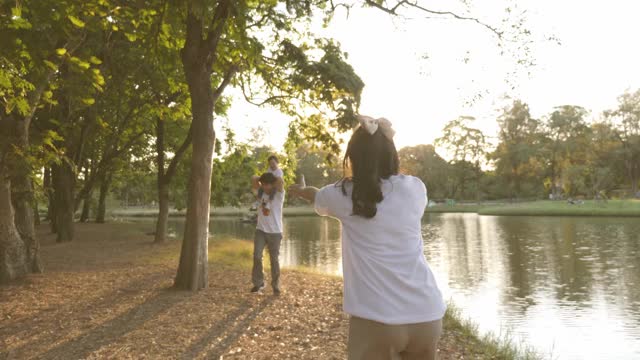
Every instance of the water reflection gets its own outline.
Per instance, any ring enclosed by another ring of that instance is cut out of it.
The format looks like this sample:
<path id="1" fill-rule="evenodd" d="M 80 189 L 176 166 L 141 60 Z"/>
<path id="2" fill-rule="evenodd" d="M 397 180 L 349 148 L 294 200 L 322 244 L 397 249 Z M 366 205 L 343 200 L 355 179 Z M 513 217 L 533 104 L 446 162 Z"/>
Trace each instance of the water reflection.
<path id="1" fill-rule="evenodd" d="M 432 214 L 424 217 L 425 254 L 437 277 L 446 297 L 451 299 L 484 330 L 497 332 L 508 330 L 544 353 L 560 359 L 640 359 L 640 220 L 629 218 L 492 217 L 486 217 L 473 214 Z M 335 220 L 315 217 L 285 218 L 285 234 L 280 261 L 285 266 L 308 266 L 328 273 L 341 274 L 340 224 Z M 255 227 L 233 219 L 216 218 L 210 223 L 213 236 L 231 235 L 251 241 Z M 181 220 L 173 220 L 172 227 L 180 234 L 182 224 Z"/>
<path id="2" fill-rule="evenodd" d="M 425 251 L 447 294 L 486 330 L 500 331 L 507 329 L 545 353 L 561 359 L 636 359 L 640 357 L 640 272 L 638 265 L 640 224 L 636 219 L 585 218 L 481 217 L 471 214 L 447 214 L 427 217 L 425 228 Z"/>

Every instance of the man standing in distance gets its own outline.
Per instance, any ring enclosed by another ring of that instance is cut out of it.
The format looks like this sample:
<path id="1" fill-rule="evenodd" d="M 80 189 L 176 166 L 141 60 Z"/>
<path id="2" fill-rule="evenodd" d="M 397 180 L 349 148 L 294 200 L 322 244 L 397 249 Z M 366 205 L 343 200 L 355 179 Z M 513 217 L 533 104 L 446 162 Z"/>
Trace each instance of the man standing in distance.
<path id="1" fill-rule="evenodd" d="M 267 247 L 269 253 L 271 269 L 271 282 L 274 295 L 280 295 L 279 278 L 280 274 L 279 253 L 283 229 L 282 213 L 285 194 L 284 189 L 284 182 L 282 177 L 276 177 L 272 172 L 268 172 L 258 177 L 253 176 L 252 181 L 253 188 L 262 190 L 258 198 L 259 204 L 256 230 L 254 238 L 254 247 L 252 277 L 253 288 L 251 290 L 252 293 L 259 292 L 265 287 L 262 261 L 264 248 Z"/>

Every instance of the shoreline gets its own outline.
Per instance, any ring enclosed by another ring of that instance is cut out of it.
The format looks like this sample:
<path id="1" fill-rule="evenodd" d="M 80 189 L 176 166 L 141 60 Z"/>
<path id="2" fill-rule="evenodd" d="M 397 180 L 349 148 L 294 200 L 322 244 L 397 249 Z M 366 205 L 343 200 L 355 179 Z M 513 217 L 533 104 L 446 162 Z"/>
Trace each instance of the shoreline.
<path id="1" fill-rule="evenodd" d="M 451 206 L 443 205 L 427 208 L 426 213 L 476 213 L 483 216 L 546 216 L 591 217 L 595 216 L 606 217 L 640 217 L 640 200 L 611 200 L 605 203 L 598 202 L 591 200 L 584 201 L 579 204 L 570 204 L 565 201 L 556 201 L 543 200 L 518 203 L 492 204 L 455 205 Z"/>
<path id="2" fill-rule="evenodd" d="M 425 214 L 452 213 L 474 213 L 485 216 L 560 216 L 583 217 L 599 216 L 606 217 L 640 217 L 640 200 L 611 200 L 606 203 L 598 203 L 594 201 L 585 201 L 581 204 L 570 205 L 563 201 L 554 201 L 542 200 L 510 204 L 506 203 L 467 204 L 451 205 L 438 205 L 425 208 Z M 110 211 L 108 215 L 113 218 L 149 218 L 156 217 L 158 213 L 157 208 L 130 208 Z M 221 217 L 243 217 L 250 213 L 247 208 L 240 208 L 226 207 L 212 209 L 209 215 Z M 287 217 L 306 216 L 316 216 L 314 209 L 308 206 L 292 206 L 283 208 L 283 216 Z M 186 211 L 169 210 L 169 218 L 185 217 Z"/>
<path id="3" fill-rule="evenodd" d="M 107 213 L 111 218 L 156 217 L 159 211 L 155 208 L 144 209 L 136 208 L 130 209 L 119 209 L 111 211 Z M 253 213 L 246 208 L 225 207 L 223 208 L 213 208 L 210 212 L 210 216 L 231 217 L 241 217 Z M 293 206 L 283 208 L 283 216 L 293 217 L 296 216 L 315 216 L 316 214 L 313 208 L 306 206 Z M 169 217 L 186 217 L 186 211 L 184 210 L 179 211 L 172 208 L 169 212 Z"/>

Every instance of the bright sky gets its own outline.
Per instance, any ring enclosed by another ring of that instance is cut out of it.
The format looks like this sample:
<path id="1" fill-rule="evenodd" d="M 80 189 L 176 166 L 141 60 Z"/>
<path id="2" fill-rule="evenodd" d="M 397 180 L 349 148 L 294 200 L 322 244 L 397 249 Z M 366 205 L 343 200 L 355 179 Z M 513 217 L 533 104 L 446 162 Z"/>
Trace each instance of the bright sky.
<path id="1" fill-rule="evenodd" d="M 461 115 L 475 116 L 478 120 L 477 125 L 491 136 L 495 135 L 497 110 L 507 103 L 505 96 L 518 97 L 529 103 L 533 116 L 542 116 L 550 112 L 554 106 L 572 104 L 584 106 L 595 114 L 615 106 L 617 97 L 626 90 L 640 88 L 640 47 L 636 45 L 637 15 L 640 11 L 640 0 L 585 1 L 581 0 L 517 0 L 519 10 L 527 10 L 527 23 L 534 35 L 533 56 L 537 65 L 531 69 L 531 75 L 521 72 L 514 80 L 517 89 L 511 91 L 505 80 L 507 72 L 513 69 L 513 60 L 499 56 L 493 34 L 480 26 L 455 20 L 427 19 L 417 17 L 407 20 L 394 19 L 378 10 L 356 8 L 346 18 L 346 13 L 338 13 L 324 35 L 336 39 L 349 55 L 349 61 L 366 84 L 362 98 L 361 113 L 377 117 L 384 116 L 392 121 L 397 131 L 396 142 L 398 147 L 433 142 L 447 121 Z M 249 129 L 261 126 L 268 129 L 263 141 L 279 149 L 285 139 L 287 128 L 287 117 L 271 109 L 257 108 L 237 99 L 229 113 L 229 120 L 241 141 L 249 137 Z M 503 16 L 506 0 L 482 0 L 481 16 L 490 24 L 500 20 L 489 16 Z M 540 39 L 552 34 L 560 39 L 561 44 Z M 486 92 L 482 99 L 470 102 L 476 95 Z M 450 0 L 443 3 L 457 4 L 459 0 Z M 464 63 L 468 51 L 470 61 Z"/>

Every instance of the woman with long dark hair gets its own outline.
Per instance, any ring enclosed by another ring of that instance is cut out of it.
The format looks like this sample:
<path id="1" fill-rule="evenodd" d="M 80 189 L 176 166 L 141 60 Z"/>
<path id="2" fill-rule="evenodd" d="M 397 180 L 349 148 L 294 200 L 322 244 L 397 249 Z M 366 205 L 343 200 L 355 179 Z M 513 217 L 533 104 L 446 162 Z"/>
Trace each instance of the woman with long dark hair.
<path id="1" fill-rule="evenodd" d="M 421 221 L 427 202 L 426 186 L 419 178 L 399 174 L 399 159 L 393 140 L 394 131 L 389 120 L 359 116 L 360 125 L 353 133 L 345 154 L 344 165 L 350 169 L 352 175 L 321 189 L 292 185 L 289 193 L 313 202 L 318 215 L 335 217 L 342 222 L 342 243 L 344 286 L 344 311 L 351 315 L 349 333 L 348 352 L 350 360 L 400 359 L 436 359 L 437 344 L 442 330 L 442 320 L 446 307 L 433 275 L 423 254 L 423 241 L 421 233 Z"/>

